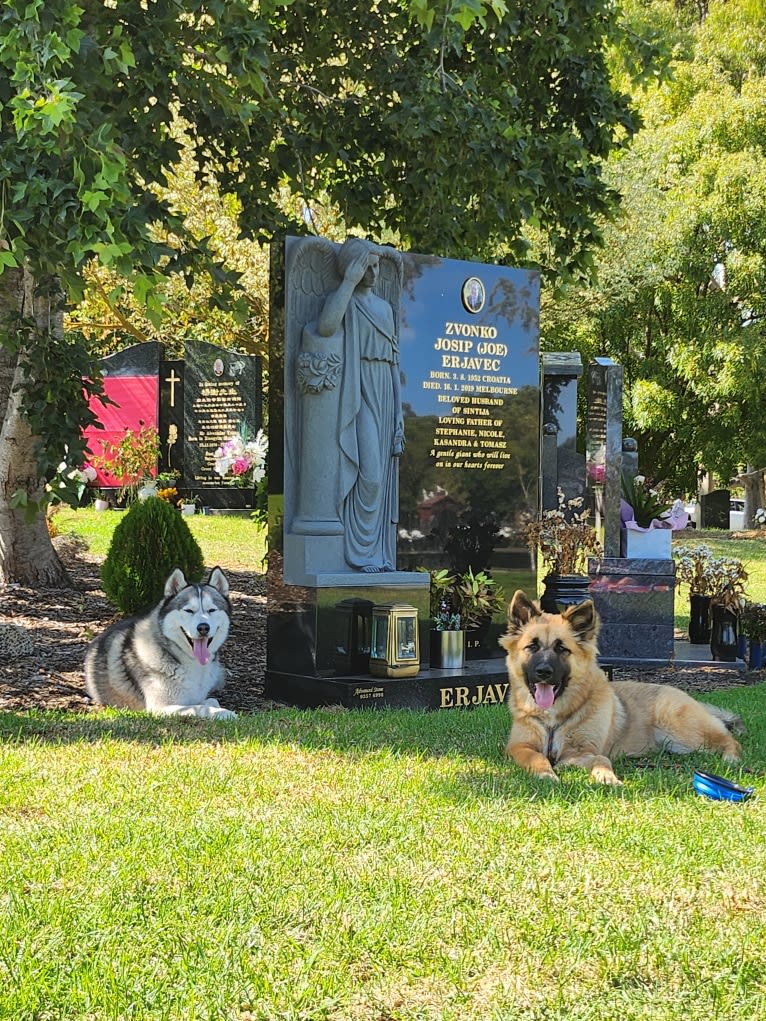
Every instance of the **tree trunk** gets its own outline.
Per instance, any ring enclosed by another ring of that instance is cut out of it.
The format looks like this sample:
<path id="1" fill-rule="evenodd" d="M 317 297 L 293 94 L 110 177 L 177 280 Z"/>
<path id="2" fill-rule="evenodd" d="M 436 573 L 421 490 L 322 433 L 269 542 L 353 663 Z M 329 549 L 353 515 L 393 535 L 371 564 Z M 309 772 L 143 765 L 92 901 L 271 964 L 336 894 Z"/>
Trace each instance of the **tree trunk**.
<path id="1" fill-rule="evenodd" d="M 52 545 L 47 528 L 45 513 L 38 513 L 32 522 L 27 521 L 24 508 L 14 510 L 10 504 L 11 495 L 18 490 L 25 490 L 30 500 L 37 500 L 44 491 L 45 480 L 38 477 L 34 450 L 34 439 L 26 419 L 21 412 L 21 393 L 18 388 L 23 376 L 19 366 L 23 352 L 12 350 L 3 343 L 13 330 L 19 316 L 34 320 L 39 329 L 63 331 L 63 313 L 49 297 L 35 297 L 33 279 L 27 270 L 6 269 L 0 277 L 0 585 L 14 583 L 26 586 L 70 587 L 70 580 Z M 34 365 L 34 353 L 32 349 L 31 361 Z"/>

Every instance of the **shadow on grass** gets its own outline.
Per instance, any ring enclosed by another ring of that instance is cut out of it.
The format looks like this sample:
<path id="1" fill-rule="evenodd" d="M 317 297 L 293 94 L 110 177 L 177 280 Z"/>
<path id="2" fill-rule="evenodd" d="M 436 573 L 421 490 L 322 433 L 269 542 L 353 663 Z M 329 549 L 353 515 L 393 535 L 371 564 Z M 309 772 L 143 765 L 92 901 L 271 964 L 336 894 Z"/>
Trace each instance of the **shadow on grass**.
<path id="1" fill-rule="evenodd" d="M 691 782 L 694 768 L 702 768 L 750 785 L 763 767 L 763 713 L 758 734 L 752 734 L 752 756 L 749 737 L 745 738 L 745 763 L 759 771 L 749 774 L 705 752 L 683 757 L 664 752 L 634 760 L 615 761 L 615 772 L 625 782 L 623 788 L 594 784 L 585 772 L 575 769 L 561 770 L 561 783 L 533 779 L 502 756 L 511 718 L 503 705 L 429 712 L 405 710 L 277 709 L 218 722 L 184 718 L 159 718 L 114 710 L 99 710 L 87 715 L 48 712 L 0 713 L 0 739 L 6 744 L 62 745 L 122 742 L 160 747 L 179 745 L 222 746 L 251 755 L 269 747 L 335 753 L 352 763 L 371 757 L 380 759 L 382 771 L 390 757 L 454 760 L 455 768 L 434 777 L 433 783 L 453 802 L 493 801 L 574 803 L 603 799 L 661 799 L 694 797 Z M 736 692 L 737 709 L 747 718 L 747 705 L 756 706 L 766 692 L 766 685 Z"/>

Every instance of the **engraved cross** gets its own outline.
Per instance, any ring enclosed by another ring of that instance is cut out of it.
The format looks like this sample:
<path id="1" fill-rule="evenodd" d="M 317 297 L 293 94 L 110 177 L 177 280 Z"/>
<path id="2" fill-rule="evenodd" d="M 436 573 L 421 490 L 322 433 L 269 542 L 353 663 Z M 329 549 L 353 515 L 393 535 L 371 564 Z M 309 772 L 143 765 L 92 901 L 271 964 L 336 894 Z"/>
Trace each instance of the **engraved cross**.
<path id="1" fill-rule="evenodd" d="M 181 377 L 176 375 L 174 369 L 171 369 L 171 373 L 169 377 L 165 377 L 164 381 L 170 384 L 170 401 L 169 403 L 171 408 L 175 407 L 175 384 L 181 382 Z"/>

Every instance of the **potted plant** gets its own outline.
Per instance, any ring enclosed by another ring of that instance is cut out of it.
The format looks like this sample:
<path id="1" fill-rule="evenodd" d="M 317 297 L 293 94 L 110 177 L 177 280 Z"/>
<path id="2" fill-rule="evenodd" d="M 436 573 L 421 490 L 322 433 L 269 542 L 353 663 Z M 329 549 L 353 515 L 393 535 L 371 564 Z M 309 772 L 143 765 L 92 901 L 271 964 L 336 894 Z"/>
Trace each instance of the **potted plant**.
<path id="1" fill-rule="evenodd" d="M 718 557 L 713 559 L 712 567 L 713 581 L 710 607 L 711 619 L 711 629 L 710 646 L 713 660 L 734 662 L 737 658 L 739 615 L 746 601 L 744 585 L 748 576 L 743 563 L 739 559 L 730 557 Z"/>
<path id="2" fill-rule="evenodd" d="M 495 614 L 506 610 L 506 600 L 502 587 L 485 571 L 475 571 L 470 566 L 456 578 L 452 588 L 454 601 L 459 610 L 466 633 L 466 658 L 480 658 L 483 643 Z"/>
<path id="3" fill-rule="evenodd" d="M 591 512 L 583 506 L 583 496 L 566 500 L 563 491 L 558 488 L 558 508 L 544 511 L 540 519 L 528 522 L 521 530 L 529 550 L 539 555 L 543 567 L 545 591 L 540 602 L 541 608 L 547 612 L 558 613 L 568 606 L 582 601 L 588 597 L 589 578 L 587 569 L 589 557 L 602 558 L 603 550 L 595 529 L 588 521 Z"/>
<path id="4" fill-rule="evenodd" d="M 632 478 L 623 475 L 621 480 L 622 496 L 620 508 L 621 512 L 621 555 L 627 558 L 656 559 L 670 559 L 672 530 L 687 528 L 688 516 L 680 499 L 670 504 L 663 501 L 657 492 L 648 485 L 644 476 L 638 475 Z"/>
<path id="5" fill-rule="evenodd" d="M 181 497 L 177 502 L 177 505 L 183 516 L 193 516 L 197 513 L 197 508 L 201 506 L 201 502 L 199 497 L 191 493 L 186 496 Z"/>
<path id="6" fill-rule="evenodd" d="M 155 480 L 150 474 L 156 467 L 160 451 L 159 436 L 156 429 L 141 422 L 138 430 L 126 429 L 121 439 L 117 442 L 105 441 L 101 455 L 92 458 L 93 464 L 98 468 L 114 476 L 120 486 L 120 497 L 123 503 L 128 504 L 136 499 L 140 490 L 150 483 L 156 488 Z"/>
<path id="7" fill-rule="evenodd" d="M 505 609 L 505 597 L 502 589 L 496 581 L 484 571 L 475 572 L 470 566 L 460 574 L 453 574 L 444 569 L 430 571 L 430 610 L 432 625 L 432 665 L 448 666 L 446 660 L 454 661 L 454 667 L 462 666 L 464 655 L 476 657 L 480 652 L 483 637 L 487 630 L 495 613 Z"/>
<path id="8" fill-rule="evenodd" d="M 746 601 L 739 614 L 740 631 L 747 643 L 747 660 L 749 669 L 761 669 L 763 662 L 763 644 L 766 640 L 766 605 L 750 601 Z"/>

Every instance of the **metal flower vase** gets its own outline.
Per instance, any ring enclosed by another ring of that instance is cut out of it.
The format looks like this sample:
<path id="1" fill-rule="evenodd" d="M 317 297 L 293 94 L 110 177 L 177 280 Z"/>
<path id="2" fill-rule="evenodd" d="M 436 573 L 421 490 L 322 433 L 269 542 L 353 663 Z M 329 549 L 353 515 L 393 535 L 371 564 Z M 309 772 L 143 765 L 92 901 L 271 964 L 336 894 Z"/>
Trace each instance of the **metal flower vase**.
<path id="1" fill-rule="evenodd" d="M 465 632 L 461 630 L 431 631 L 430 648 L 430 660 L 432 668 L 455 670 L 463 669 L 465 660 Z"/>

